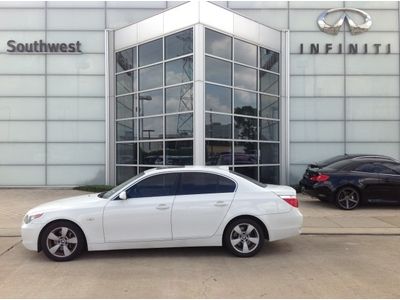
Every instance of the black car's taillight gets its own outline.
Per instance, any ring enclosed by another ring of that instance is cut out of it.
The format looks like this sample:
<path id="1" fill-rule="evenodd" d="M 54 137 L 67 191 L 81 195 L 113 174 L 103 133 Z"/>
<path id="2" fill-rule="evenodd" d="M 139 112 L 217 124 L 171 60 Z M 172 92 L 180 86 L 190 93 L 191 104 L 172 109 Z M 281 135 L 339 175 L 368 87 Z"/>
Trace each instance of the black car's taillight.
<path id="1" fill-rule="evenodd" d="M 326 174 L 318 173 L 318 174 L 311 176 L 310 179 L 311 181 L 320 182 L 324 182 L 328 180 L 329 180 L 330 176 Z"/>

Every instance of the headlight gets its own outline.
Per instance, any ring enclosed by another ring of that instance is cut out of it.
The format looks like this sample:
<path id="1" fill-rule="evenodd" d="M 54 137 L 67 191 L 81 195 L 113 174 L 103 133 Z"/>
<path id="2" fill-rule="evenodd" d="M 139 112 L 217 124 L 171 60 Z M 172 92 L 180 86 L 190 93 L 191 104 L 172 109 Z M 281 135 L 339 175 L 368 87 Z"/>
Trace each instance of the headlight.
<path id="1" fill-rule="evenodd" d="M 24 220 L 23 220 L 25 224 L 29 224 L 32 221 L 43 216 L 43 213 L 38 213 L 40 214 L 28 215 L 29 214 L 25 215 Z"/>

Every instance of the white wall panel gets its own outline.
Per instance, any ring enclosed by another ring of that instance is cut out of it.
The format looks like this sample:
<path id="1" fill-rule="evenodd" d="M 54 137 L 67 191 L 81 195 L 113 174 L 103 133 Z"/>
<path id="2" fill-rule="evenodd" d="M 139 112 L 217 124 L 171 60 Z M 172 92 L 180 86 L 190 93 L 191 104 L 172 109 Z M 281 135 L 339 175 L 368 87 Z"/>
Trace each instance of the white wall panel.
<path id="1" fill-rule="evenodd" d="M 45 27 L 45 10 L 39 9 L 4 9 L 0 11 L 0 28 L 3 30 L 43 30 Z"/>
<path id="2" fill-rule="evenodd" d="M 157 37 L 163 35 L 163 16 L 164 15 L 160 14 L 147 19 L 142 21 L 138 23 L 138 43 L 143 42 Z"/>
<path id="3" fill-rule="evenodd" d="M 320 43 L 320 52 L 324 53 L 324 47 L 326 43 L 332 43 L 334 47 L 329 53 L 339 53 L 338 45 L 344 41 L 343 36 L 343 31 L 334 36 L 333 35 L 325 34 L 321 32 L 290 32 L 290 53 L 300 53 L 300 46 L 303 42 L 304 46 L 304 53 L 310 53 L 310 44 L 315 43 Z"/>
<path id="4" fill-rule="evenodd" d="M 398 98 L 380 98 L 347 98 L 346 103 L 346 114 L 348 120 L 400 120 L 400 108 L 399 103 L 400 103 Z"/>
<path id="5" fill-rule="evenodd" d="M 399 77 L 395 76 L 347 76 L 346 81 L 346 85 L 347 95 L 350 96 L 399 96 Z"/>
<path id="6" fill-rule="evenodd" d="M 45 74 L 45 55 L 13 55 L 3 53 L 5 54 L 0 54 L 0 74 Z"/>
<path id="7" fill-rule="evenodd" d="M 347 132 L 347 140 L 350 142 L 398 142 L 400 139 L 400 121 L 348 121 L 346 126 Z M 379 143 L 375 146 L 379 147 Z"/>
<path id="8" fill-rule="evenodd" d="M 45 7 L 45 1 L 0 1 L 0 8 L 43 8 Z"/>
<path id="9" fill-rule="evenodd" d="M 346 70 L 347 74 L 361 75 L 370 74 L 376 74 L 395 75 L 399 74 L 399 54 L 385 55 L 381 55 L 371 54 L 369 55 L 348 55 L 346 58 Z"/>
<path id="10" fill-rule="evenodd" d="M 291 85 L 290 83 L 291 96 L 315 96 L 319 97 L 330 96 L 344 96 L 344 76 L 291 76 Z"/>
<path id="11" fill-rule="evenodd" d="M 228 33 L 233 33 L 233 13 L 225 9 L 213 4 L 203 1 L 205 2 L 200 2 L 200 22 L 204 24 L 212 27 L 217 28 Z"/>
<path id="12" fill-rule="evenodd" d="M 77 32 L 54 31 L 49 31 L 47 38 L 48 42 L 57 43 L 63 42 L 66 43 L 75 43 L 78 41 L 82 42 L 81 49 L 83 53 L 91 52 L 104 53 L 105 44 L 104 39 L 104 32 L 76 31 Z"/>
<path id="13" fill-rule="evenodd" d="M 288 1 L 228 1 L 228 7 L 231 9 L 259 9 L 274 8 L 272 9 L 281 8 L 288 8 Z"/>
<path id="14" fill-rule="evenodd" d="M 28 76 L 14 75 L 10 76 L 4 75 L 0 75 L 0 96 L 45 96 L 45 76 Z"/>
<path id="15" fill-rule="evenodd" d="M 0 98 L 0 120 L 45 120 L 45 98 L 17 98 L 14 97 L 10 98 Z"/>
<path id="16" fill-rule="evenodd" d="M 131 25 L 115 31 L 115 37 L 114 42 L 115 50 L 118 50 L 138 43 L 138 24 L 134 24 L 132 25 Z"/>
<path id="17" fill-rule="evenodd" d="M 399 53 L 399 37 L 398 33 L 392 32 L 369 32 L 364 34 L 356 35 L 346 34 L 346 44 L 353 43 L 359 43 L 359 52 L 362 48 L 364 44 L 368 44 L 370 46 L 369 53 L 375 54 L 375 49 L 372 44 L 381 44 L 380 49 L 380 53 L 386 53 L 387 49 L 387 44 L 391 44 L 391 53 Z"/>
<path id="18" fill-rule="evenodd" d="M 302 165 L 290 165 L 289 184 L 291 185 L 295 185 L 299 184 L 299 181 L 302 177 L 307 167 L 306 163 Z"/>
<path id="19" fill-rule="evenodd" d="M 16 164 L 20 165 L 27 164 L 27 165 L 32 164 L 45 164 L 45 143 L 0 143 L 0 164 Z"/>
<path id="20" fill-rule="evenodd" d="M 397 9 L 398 7 L 398 1 L 344 1 L 345 6 L 348 7 L 355 7 L 361 9 Z"/>
<path id="21" fill-rule="evenodd" d="M 344 120 L 344 98 L 296 98 L 292 97 L 290 100 L 290 119 L 293 120 Z"/>
<path id="22" fill-rule="evenodd" d="M 104 96 L 104 76 L 53 76 L 49 75 L 47 78 L 47 90 L 48 96 L 75 96 L 80 97 L 91 96 L 100 97 Z"/>
<path id="23" fill-rule="evenodd" d="M 195 1 L 179 6 L 172 10 L 165 11 L 164 16 L 164 33 L 168 33 L 174 31 L 187 27 L 193 24 L 198 23 L 199 19 L 199 4 Z"/>
<path id="24" fill-rule="evenodd" d="M 138 8 L 165 9 L 167 6 L 167 1 L 107 1 L 107 8 Z"/>
<path id="25" fill-rule="evenodd" d="M 54 30 L 67 30 L 65 29 L 72 30 L 97 30 L 104 30 L 104 21 L 105 15 L 104 9 L 85 9 L 81 10 L 77 9 L 48 9 L 47 14 L 47 28 Z"/>
<path id="26" fill-rule="evenodd" d="M 344 122 L 340 121 L 291 121 L 290 126 L 290 137 L 291 141 L 296 142 L 339 142 L 344 141 Z"/>
<path id="27" fill-rule="evenodd" d="M 97 120 L 105 118 L 105 98 L 51 98 L 51 97 L 47 99 L 47 115 L 49 120 Z"/>
<path id="28" fill-rule="evenodd" d="M 50 142 L 105 142 L 105 125 L 104 121 L 50 121 L 47 125 L 47 140 Z"/>
<path id="29" fill-rule="evenodd" d="M 104 166 L 47 166 L 48 182 L 49 185 L 71 185 L 75 186 L 80 185 L 103 184 L 105 183 L 105 170 Z"/>
<path id="30" fill-rule="evenodd" d="M 271 10 L 263 9 L 241 9 L 239 10 L 234 10 L 247 17 L 264 25 L 279 29 L 284 29 L 288 28 L 288 10 L 278 9 Z"/>
<path id="31" fill-rule="evenodd" d="M 105 6 L 105 2 L 103 1 L 48 1 L 47 3 L 47 7 L 52 8 L 100 8 L 104 8 Z"/>
<path id="32" fill-rule="evenodd" d="M 332 75 L 330 74 L 340 75 L 344 73 L 344 55 L 339 54 L 321 55 L 299 54 L 290 54 L 290 75 L 311 75 L 315 74 Z"/>
<path id="33" fill-rule="evenodd" d="M 0 142 L 45 142 L 45 121 L 0 121 Z"/>
<path id="34" fill-rule="evenodd" d="M 89 164 L 104 164 L 105 160 L 105 143 L 92 143 L 88 144 L 80 143 L 72 144 L 74 143 L 50 143 L 47 145 L 48 157 L 48 164 Z"/>
<path id="35" fill-rule="evenodd" d="M 338 155 L 344 154 L 344 143 L 291 143 L 290 146 L 291 147 L 290 156 L 291 163 L 302 164 L 308 164 L 319 161 Z"/>
<path id="36" fill-rule="evenodd" d="M 257 41 L 259 37 L 259 24 L 249 19 L 236 14 L 234 14 L 234 33 L 235 35 L 251 41 Z"/>
<path id="37" fill-rule="evenodd" d="M 47 61 L 47 70 L 48 74 L 74 74 L 78 75 L 85 74 L 104 74 L 105 70 L 104 67 L 105 63 L 104 54 L 82 54 L 80 55 L 58 55 L 48 56 Z"/>
<path id="38" fill-rule="evenodd" d="M 160 10 L 150 9 L 108 9 L 107 12 L 107 28 L 117 29 L 140 21 L 160 13 Z"/>
<path id="39" fill-rule="evenodd" d="M 291 9 L 293 10 L 289 10 L 290 25 L 290 29 L 293 31 L 313 31 L 320 32 L 317 22 L 318 16 L 325 11 L 324 9 L 320 10 L 314 10 L 316 9 L 308 10 L 297 10 Z"/>
<path id="40" fill-rule="evenodd" d="M 0 186 L 38 186 L 45 185 L 45 167 L 39 166 L 0 166 Z"/>
<path id="41" fill-rule="evenodd" d="M 301 9 L 305 8 L 316 9 L 324 9 L 322 8 L 328 9 L 333 8 L 340 7 L 344 6 L 342 1 L 290 1 L 289 4 L 290 9 L 300 8 Z"/>
<path id="42" fill-rule="evenodd" d="M 348 143 L 347 146 L 347 153 L 352 154 L 357 154 L 361 153 L 370 154 L 374 154 L 387 155 L 394 158 L 398 160 L 400 160 L 400 143 L 396 142 L 398 143 Z"/>

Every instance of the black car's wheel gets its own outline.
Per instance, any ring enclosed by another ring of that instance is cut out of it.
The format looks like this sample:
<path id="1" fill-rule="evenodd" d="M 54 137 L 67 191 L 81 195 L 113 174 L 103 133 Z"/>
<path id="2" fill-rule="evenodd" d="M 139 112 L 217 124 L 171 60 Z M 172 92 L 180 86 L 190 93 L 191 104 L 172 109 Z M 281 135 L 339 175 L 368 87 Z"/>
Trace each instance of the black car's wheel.
<path id="1" fill-rule="evenodd" d="M 341 188 L 337 191 L 336 196 L 335 203 L 338 208 L 345 210 L 350 210 L 354 209 L 360 205 L 361 200 L 360 193 L 354 188 L 349 186 Z"/>
<path id="2" fill-rule="evenodd" d="M 246 218 L 242 218 L 236 220 L 229 224 L 225 231 L 224 236 L 224 244 L 227 249 L 233 254 L 240 257 L 249 257 L 255 255 L 262 247 L 264 243 L 264 235 L 262 230 L 258 223 L 251 219 Z"/>
<path id="3" fill-rule="evenodd" d="M 60 221 L 51 224 L 46 227 L 43 232 L 41 236 L 41 247 L 46 256 L 51 259 L 55 261 L 68 261 L 73 259 L 77 257 L 84 250 L 85 246 L 85 239 L 83 234 L 80 228 L 74 224 L 70 222 L 64 221 Z"/>

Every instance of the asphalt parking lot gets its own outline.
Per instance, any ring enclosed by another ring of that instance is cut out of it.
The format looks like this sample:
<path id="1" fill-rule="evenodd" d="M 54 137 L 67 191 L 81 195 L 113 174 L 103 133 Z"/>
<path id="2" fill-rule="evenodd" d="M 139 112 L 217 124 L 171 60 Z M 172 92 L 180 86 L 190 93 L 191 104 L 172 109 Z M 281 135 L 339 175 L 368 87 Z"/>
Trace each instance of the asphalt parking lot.
<path id="1" fill-rule="evenodd" d="M 30 252 L 22 246 L 19 235 L 20 222 L 27 209 L 41 203 L 54 199 L 81 194 L 82 192 L 69 190 L 9 189 L 0 189 L 0 298 L 400 298 L 400 206 L 386 207 L 367 206 L 351 212 L 338 210 L 331 205 L 300 195 L 301 209 L 304 215 L 304 235 L 286 240 L 268 243 L 258 255 L 252 258 L 235 258 L 221 248 L 196 248 L 133 250 L 86 253 L 76 260 L 65 263 L 50 262 L 42 253 Z"/>

